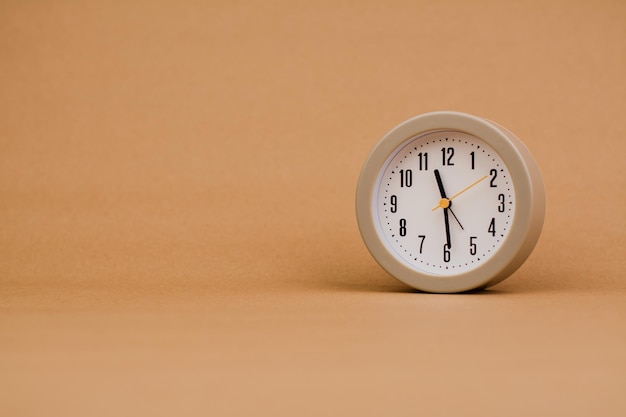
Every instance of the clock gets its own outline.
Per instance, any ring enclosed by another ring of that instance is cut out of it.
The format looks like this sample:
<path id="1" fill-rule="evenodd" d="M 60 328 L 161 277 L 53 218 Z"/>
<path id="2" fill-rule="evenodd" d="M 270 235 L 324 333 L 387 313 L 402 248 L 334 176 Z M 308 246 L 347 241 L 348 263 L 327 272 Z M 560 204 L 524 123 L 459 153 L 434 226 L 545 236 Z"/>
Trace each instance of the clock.
<path id="1" fill-rule="evenodd" d="M 421 291 L 439 293 L 461 292 L 489 287 L 505 279 L 518 269 L 532 252 L 540 236 L 545 214 L 545 191 L 539 168 L 528 149 L 513 133 L 496 123 L 480 117 L 458 112 L 443 111 L 423 114 L 401 123 L 384 136 L 369 155 L 359 177 L 356 198 L 357 221 L 363 240 L 375 260 L 395 278 Z"/>

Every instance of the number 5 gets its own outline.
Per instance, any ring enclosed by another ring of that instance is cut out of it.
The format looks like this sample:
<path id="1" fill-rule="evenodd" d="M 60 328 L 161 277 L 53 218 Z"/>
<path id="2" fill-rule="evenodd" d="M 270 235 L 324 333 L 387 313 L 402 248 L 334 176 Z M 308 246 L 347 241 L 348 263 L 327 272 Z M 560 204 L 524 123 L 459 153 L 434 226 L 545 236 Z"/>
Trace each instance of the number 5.
<path id="1" fill-rule="evenodd" d="M 470 239 L 470 254 L 472 255 L 476 255 L 477 251 L 477 246 L 475 242 L 474 244 L 474 239 L 478 239 L 477 238 L 476 236 L 471 236 Z"/>

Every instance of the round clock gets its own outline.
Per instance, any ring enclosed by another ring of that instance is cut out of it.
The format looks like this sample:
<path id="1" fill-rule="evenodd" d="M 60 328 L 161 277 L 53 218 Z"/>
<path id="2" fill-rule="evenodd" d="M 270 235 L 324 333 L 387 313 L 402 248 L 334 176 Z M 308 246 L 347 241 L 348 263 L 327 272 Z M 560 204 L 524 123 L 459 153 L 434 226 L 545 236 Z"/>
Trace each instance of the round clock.
<path id="1" fill-rule="evenodd" d="M 370 154 L 363 168 L 358 182 L 356 200 L 357 218 L 362 237 L 371 254 L 384 269 L 399 280 L 419 290 L 440 293 L 460 292 L 489 287 L 503 280 L 520 267 L 534 249 L 543 225 L 545 209 L 545 195 L 543 181 L 536 162 L 524 144 L 507 129 L 489 120 L 459 112 L 434 112 L 417 116 L 402 123 L 387 133 Z"/>

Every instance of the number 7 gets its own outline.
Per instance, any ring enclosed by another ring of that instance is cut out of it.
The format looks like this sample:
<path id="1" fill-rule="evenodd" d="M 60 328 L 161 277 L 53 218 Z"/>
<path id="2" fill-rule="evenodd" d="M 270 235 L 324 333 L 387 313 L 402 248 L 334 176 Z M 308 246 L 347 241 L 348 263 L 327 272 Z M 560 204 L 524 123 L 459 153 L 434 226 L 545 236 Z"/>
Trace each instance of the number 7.
<path id="1" fill-rule="evenodd" d="M 419 252 L 421 255 L 422 251 L 424 242 L 426 236 L 424 235 L 419 235 L 418 238 L 422 240 L 421 241 L 419 247 Z"/>

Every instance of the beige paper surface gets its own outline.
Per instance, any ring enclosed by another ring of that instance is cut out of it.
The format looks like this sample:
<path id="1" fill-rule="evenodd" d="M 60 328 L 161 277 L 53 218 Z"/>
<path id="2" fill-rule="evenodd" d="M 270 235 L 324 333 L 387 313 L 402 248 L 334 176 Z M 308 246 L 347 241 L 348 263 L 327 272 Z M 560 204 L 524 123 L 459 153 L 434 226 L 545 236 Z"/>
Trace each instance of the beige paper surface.
<path id="1" fill-rule="evenodd" d="M 236 415 L 299 416 L 530 416 L 625 416 L 626 336 L 625 216 L 626 4 L 619 1 L 282 2 L 218 1 L 38 2 L 4 1 L 0 5 L 0 410 L 2 416 Z M 360 238 L 354 214 L 354 194 L 359 171 L 372 146 L 392 127 L 413 115 L 435 110 L 459 110 L 494 120 L 516 133 L 530 148 L 544 173 L 548 206 L 544 232 L 534 253 L 516 274 L 487 292 L 464 295 L 417 294 L 387 275 L 371 258 Z"/>

